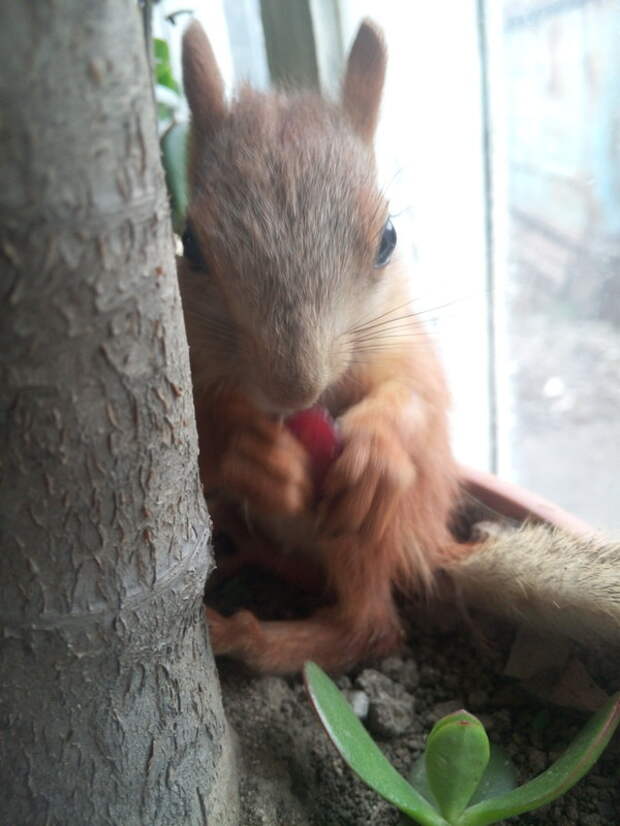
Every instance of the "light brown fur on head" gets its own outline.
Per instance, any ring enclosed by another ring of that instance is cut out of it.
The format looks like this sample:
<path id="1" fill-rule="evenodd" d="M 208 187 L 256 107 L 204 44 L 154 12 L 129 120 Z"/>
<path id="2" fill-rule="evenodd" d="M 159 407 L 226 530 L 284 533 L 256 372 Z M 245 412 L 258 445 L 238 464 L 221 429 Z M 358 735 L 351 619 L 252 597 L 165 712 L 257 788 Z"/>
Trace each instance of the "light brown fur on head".
<path id="1" fill-rule="evenodd" d="M 188 325 L 213 319 L 213 326 L 228 325 L 227 348 L 217 339 L 217 360 L 223 375 L 234 374 L 254 400 L 268 409 L 288 411 L 311 405 L 346 372 L 352 353 L 346 334 L 376 306 L 385 308 L 386 292 L 394 291 L 394 278 L 372 268 L 389 205 L 377 187 L 374 158 L 368 141 L 374 128 L 382 83 L 363 95 L 360 87 L 368 45 L 363 43 L 352 54 L 352 68 L 341 107 L 310 93 L 262 94 L 244 87 L 230 108 L 224 107 L 221 83 L 210 77 L 198 45 L 205 41 L 194 23 L 187 32 L 184 68 L 193 110 L 198 107 L 192 123 L 189 175 L 191 197 L 187 220 L 207 261 L 208 275 L 182 269 L 182 290 L 189 299 Z M 206 103 L 200 95 L 201 83 L 206 88 Z"/>
<path id="2" fill-rule="evenodd" d="M 383 276 L 372 269 L 377 241 L 387 216 L 387 204 L 376 188 L 373 159 L 369 150 L 352 132 L 339 109 L 310 94 L 288 95 L 263 95 L 245 88 L 211 139 L 192 137 L 195 147 L 190 175 L 192 196 L 187 219 L 207 259 L 208 273 L 184 272 L 183 288 L 194 296 L 193 304 L 209 302 L 210 309 L 219 311 L 219 320 L 230 327 L 230 358 L 221 364 L 223 371 L 233 370 L 256 401 L 274 409 L 293 410 L 310 405 L 347 370 L 349 358 L 344 336 L 368 308 L 368 293 L 384 291 Z"/>
<path id="3" fill-rule="evenodd" d="M 331 667 L 353 662 L 368 651 L 390 650 L 401 636 L 391 591 L 429 580 L 434 567 L 454 550 L 447 526 L 456 490 L 456 472 L 449 446 L 447 416 L 448 397 L 441 369 L 411 307 L 409 279 L 396 258 L 385 266 L 374 266 L 386 231 L 389 205 L 377 185 L 372 145 L 385 73 L 386 53 L 382 38 L 372 23 L 363 23 L 351 50 L 339 105 L 305 92 L 261 94 L 244 87 L 230 107 L 224 104 L 221 80 L 203 32 L 193 23 L 185 37 L 184 73 L 192 112 L 188 224 L 191 262 L 182 262 L 179 274 L 189 340 L 201 453 L 201 472 L 206 491 L 217 489 L 226 504 L 252 514 L 254 538 L 318 559 L 336 600 L 330 614 L 297 623 L 263 624 L 245 615 L 227 620 L 210 613 L 215 651 L 234 654 L 267 671 L 295 670 L 310 656 Z M 314 500 L 306 451 L 281 423 L 281 417 L 318 401 L 338 419 L 344 447 L 327 475 L 319 506 Z"/>

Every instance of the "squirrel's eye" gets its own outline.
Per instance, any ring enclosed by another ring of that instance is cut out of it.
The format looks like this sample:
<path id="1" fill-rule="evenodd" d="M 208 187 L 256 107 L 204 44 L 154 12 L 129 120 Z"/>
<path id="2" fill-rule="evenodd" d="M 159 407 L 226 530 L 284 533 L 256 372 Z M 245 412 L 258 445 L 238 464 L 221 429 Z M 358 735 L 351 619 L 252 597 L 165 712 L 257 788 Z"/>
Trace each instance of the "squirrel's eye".
<path id="1" fill-rule="evenodd" d="M 375 268 L 382 268 L 388 264 L 396 245 L 397 237 L 396 232 L 390 219 L 388 219 L 383 229 L 380 244 L 375 258 L 374 265 Z"/>
<path id="2" fill-rule="evenodd" d="M 187 226 L 182 236 L 183 250 L 184 257 L 194 268 L 206 270 L 206 265 L 202 256 L 200 249 L 191 229 Z"/>

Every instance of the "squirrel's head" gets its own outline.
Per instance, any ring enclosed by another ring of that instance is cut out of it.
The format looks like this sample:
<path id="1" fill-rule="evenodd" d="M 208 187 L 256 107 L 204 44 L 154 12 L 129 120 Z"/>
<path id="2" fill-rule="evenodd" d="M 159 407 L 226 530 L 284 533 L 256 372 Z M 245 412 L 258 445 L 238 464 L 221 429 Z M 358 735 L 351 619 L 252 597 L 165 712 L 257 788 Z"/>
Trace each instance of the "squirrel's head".
<path id="1" fill-rule="evenodd" d="M 311 405 L 345 373 L 356 357 L 355 330 L 378 314 L 385 301 L 388 264 L 395 242 L 386 200 L 377 186 L 372 145 L 385 73 L 386 53 L 382 38 L 372 23 L 363 22 L 350 53 L 339 104 L 330 103 L 311 93 L 259 93 L 245 87 L 230 106 L 225 101 L 222 82 L 209 41 L 200 25 L 194 21 L 185 33 L 183 57 L 184 83 L 192 115 L 189 151 L 189 204 L 180 279 L 196 381 L 205 383 L 228 378 L 266 410 L 285 413 Z"/>

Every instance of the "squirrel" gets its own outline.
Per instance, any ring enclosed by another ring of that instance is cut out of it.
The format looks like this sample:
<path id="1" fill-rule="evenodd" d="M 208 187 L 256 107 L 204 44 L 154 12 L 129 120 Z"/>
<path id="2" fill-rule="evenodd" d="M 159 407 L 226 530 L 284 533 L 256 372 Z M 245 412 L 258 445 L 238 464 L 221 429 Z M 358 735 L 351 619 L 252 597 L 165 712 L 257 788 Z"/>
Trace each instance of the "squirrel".
<path id="1" fill-rule="evenodd" d="M 241 659 L 254 669 L 274 673 L 297 672 L 309 658 L 331 671 L 344 669 L 369 656 L 387 655 L 401 643 L 403 634 L 394 592 L 431 587 L 437 568 L 455 569 L 472 553 L 472 543 L 457 543 L 448 526 L 459 497 L 459 470 L 450 448 L 447 383 L 433 346 L 412 308 L 410 275 L 400 262 L 387 200 L 378 185 L 373 146 L 386 68 L 386 49 L 381 32 L 368 19 L 361 24 L 348 57 L 340 100 L 334 103 L 308 91 L 258 92 L 245 85 L 229 105 L 211 45 L 199 22 L 191 22 L 183 37 L 184 85 L 191 112 L 188 158 L 189 201 L 179 280 L 189 345 L 202 483 L 216 527 L 229 533 L 241 550 L 270 561 L 274 570 L 319 569 L 333 601 L 306 619 L 266 622 L 244 609 L 228 617 L 206 607 L 213 651 Z M 329 467 L 317 498 L 308 451 L 285 424 L 286 417 L 317 404 L 337 421 L 342 450 Z"/>
<path id="2" fill-rule="evenodd" d="M 236 541 L 252 541 L 251 530 L 243 537 L 245 513 L 250 515 L 254 532 L 277 553 L 309 558 L 321 567 L 336 602 L 312 616 L 298 621 L 261 622 L 246 610 L 226 618 L 207 608 L 213 651 L 238 657 L 257 669 L 273 672 L 297 671 L 309 658 L 332 670 L 348 666 L 365 655 L 390 652 L 403 636 L 393 597 L 393 588 L 429 583 L 435 566 L 460 551 L 447 527 L 458 490 L 458 475 L 448 439 L 448 391 L 436 354 L 411 306 L 409 275 L 398 261 L 388 202 L 378 186 L 373 147 L 386 66 L 386 49 L 380 32 L 369 20 L 362 23 L 348 57 L 340 103 L 332 103 L 311 92 L 257 92 L 246 86 L 229 107 L 210 43 L 200 24 L 192 22 L 183 36 L 183 75 L 191 116 L 188 175 L 190 197 L 179 278 L 189 344 L 203 487 L 210 500 L 215 524 L 232 524 Z M 285 416 L 319 403 L 338 421 L 343 448 L 326 475 L 320 501 L 315 503 L 308 452 L 283 423 Z"/>

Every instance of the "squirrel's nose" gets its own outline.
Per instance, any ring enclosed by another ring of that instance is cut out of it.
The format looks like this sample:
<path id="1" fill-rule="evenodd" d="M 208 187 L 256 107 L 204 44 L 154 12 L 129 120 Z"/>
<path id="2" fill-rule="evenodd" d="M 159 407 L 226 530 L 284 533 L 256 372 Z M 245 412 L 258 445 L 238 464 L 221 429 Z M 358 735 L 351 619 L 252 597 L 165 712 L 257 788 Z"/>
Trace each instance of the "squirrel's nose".
<path id="1" fill-rule="evenodd" d="M 296 386 L 292 384 L 281 388 L 270 388 L 269 393 L 265 394 L 267 402 L 275 409 L 279 410 L 284 414 L 288 414 L 308 408 L 315 404 L 321 394 L 322 389 L 316 388 L 305 388 Z"/>
<path id="2" fill-rule="evenodd" d="M 293 369 L 280 375 L 272 373 L 262 382 L 256 384 L 257 394 L 257 400 L 261 406 L 270 412 L 285 415 L 308 408 L 315 404 L 326 388 L 324 378 L 317 370 L 315 375 L 307 372 L 301 373 Z"/>
<path id="3" fill-rule="evenodd" d="M 289 393 L 275 394 L 271 392 L 268 394 L 257 388 L 253 388 L 251 395 L 257 406 L 264 412 L 273 416 L 285 418 L 293 414 L 311 407 L 315 404 L 321 394 L 317 393 L 312 395 L 298 396 Z"/>

